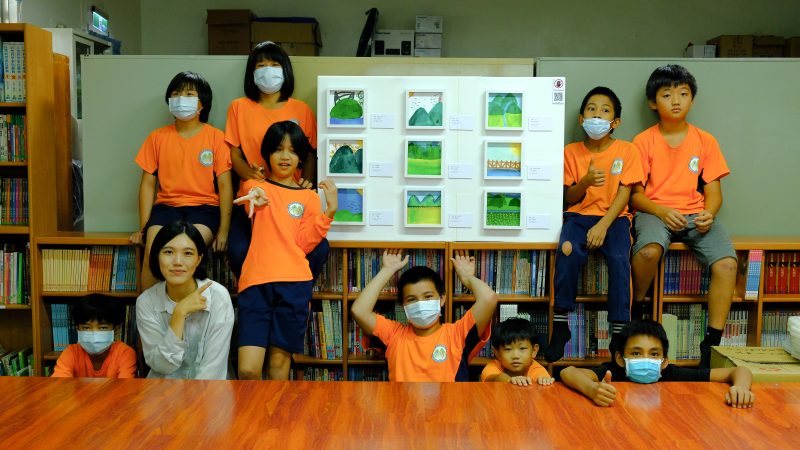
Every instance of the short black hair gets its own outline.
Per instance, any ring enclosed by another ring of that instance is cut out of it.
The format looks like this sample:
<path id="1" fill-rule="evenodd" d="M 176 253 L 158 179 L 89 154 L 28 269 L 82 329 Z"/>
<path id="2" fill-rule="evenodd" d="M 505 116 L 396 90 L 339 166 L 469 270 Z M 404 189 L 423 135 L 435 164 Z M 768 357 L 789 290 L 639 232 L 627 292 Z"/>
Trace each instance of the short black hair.
<path id="1" fill-rule="evenodd" d="M 693 75 L 683 66 L 672 64 L 657 67 L 651 74 L 646 85 L 646 96 L 649 101 L 655 102 L 657 93 L 659 89 L 666 86 L 675 87 L 685 83 L 689 86 L 693 99 L 697 94 L 697 84 Z"/>
<path id="2" fill-rule="evenodd" d="M 422 281 L 431 281 L 434 285 L 438 294 L 443 295 L 445 291 L 444 283 L 441 277 L 437 272 L 426 266 L 414 266 L 403 272 L 399 278 L 397 285 L 398 287 L 398 300 L 403 304 L 403 293 L 404 287 L 410 284 L 415 284 Z"/>
<path id="3" fill-rule="evenodd" d="M 244 78 L 244 88 L 245 94 L 249 99 L 257 102 L 260 99 L 261 91 L 255 83 L 254 76 L 255 67 L 258 62 L 265 60 L 273 61 L 279 64 L 283 71 L 284 80 L 280 92 L 279 101 L 286 101 L 292 96 L 294 87 L 294 78 L 293 71 L 290 59 L 287 53 L 277 43 L 270 41 L 265 41 L 256 45 L 251 51 L 248 58 Z"/>
<path id="4" fill-rule="evenodd" d="M 159 280 L 164 281 L 165 279 L 161 271 L 159 261 L 159 254 L 162 248 L 170 241 L 178 235 L 185 234 L 192 240 L 196 247 L 200 261 L 195 270 L 194 277 L 201 280 L 207 278 L 206 264 L 208 251 L 204 240 L 201 234 L 193 224 L 181 220 L 173 223 L 160 229 L 156 235 L 152 243 L 148 262 L 153 276 Z"/>
<path id="5" fill-rule="evenodd" d="M 595 95 L 604 95 L 610 99 L 614 110 L 614 118 L 616 119 L 621 117 L 622 106 L 618 96 L 609 88 L 602 86 L 597 86 L 589 91 L 584 98 L 580 107 L 580 114 L 582 115 L 590 98 Z"/>
<path id="6" fill-rule="evenodd" d="M 70 308 L 72 320 L 76 326 L 95 320 L 99 323 L 107 323 L 116 327 L 122 324 L 124 317 L 124 311 L 122 305 L 118 303 L 118 300 L 101 294 L 90 294 L 77 300 Z"/>
<path id="7" fill-rule="evenodd" d="M 268 166 L 271 173 L 270 158 L 271 154 L 277 152 L 280 145 L 284 138 L 288 136 L 295 153 L 298 155 L 300 166 L 305 160 L 311 151 L 310 144 L 301 127 L 292 121 L 283 121 L 274 123 L 269 127 L 265 134 L 261 144 L 261 154 Z"/>
<path id="8" fill-rule="evenodd" d="M 492 348 L 499 349 L 502 347 L 519 341 L 528 340 L 533 345 L 537 345 L 538 341 L 537 334 L 534 326 L 529 320 L 521 318 L 509 318 L 498 324 L 492 332 L 491 342 Z"/>
<path id="9" fill-rule="evenodd" d="M 660 340 L 663 348 L 663 354 L 667 356 L 669 344 L 665 329 L 660 323 L 647 319 L 649 320 L 634 320 L 624 326 L 620 333 L 616 349 L 610 349 L 614 356 L 617 352 L 624 356 L 624 350 L 628 340 L 632 337 L 641 335 L 653 337 Z"/>
<path id="10" fill-rule="evenodd" d="M 169 99 L 172 92 L 180 91 L 186 88 L 191 88 L 197 91 L 199 100 L 202 106 L 199 116 L 200 122 L 207 123 L 209 115 L 211 110 L 213 94 L 210 85 L 202 76 L 195 72 L 189 71 L 179 72 L 170 82 L 165 93 L 165 102 L 169 103 Z"/>

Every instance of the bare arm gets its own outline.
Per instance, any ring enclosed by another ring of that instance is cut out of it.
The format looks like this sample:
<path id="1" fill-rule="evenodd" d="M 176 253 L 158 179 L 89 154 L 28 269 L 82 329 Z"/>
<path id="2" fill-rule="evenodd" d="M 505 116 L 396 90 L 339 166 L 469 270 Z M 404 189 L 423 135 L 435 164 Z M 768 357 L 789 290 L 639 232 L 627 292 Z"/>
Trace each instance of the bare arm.
<path id="1" fill-rule="evenodd" d="M 249 164 L 244 156 L 243 151 L 238 147 L 231 147 L 230 151 L 232 164 L 235 171 L 242 180 L 255 179 L 263 181 L 265 179 L 263 170 L 254 164 Z"/>
<path id="2" fill-rule="evenodd" d="M 717 382 L 726 382 L 732 384 L 725 396 L 726 403 L 736 408 L 751 408 L 755 400 L 755 394 L 750 391 L 752 383 L 752 374 L 749 369 L 742 367 L 736 367 L 734 368 L 716 368 L 710 370 L 710 381 Z"/>
<path id="3" fill-rule="evenodd" d="M 561 379 L 567 386 L 589 398 L 596 404 L 600 406 L 610 406 L 614 401 L 616 397 L 616 389 L 610 384 L 611 380 L 611 374 L 608 370 L 602 381 L 598 380 L 597 375 L 590 370 L 571 366 L 561 370 Z"/>
<path id="4" fill-rule="evenodd" d="M 592 186 L 604 186 L 605 175 L 603 171 L 595 168 L 593 159 L 592 159 L 586 174 L 580 179 L 578 183 L 568 187 L 565 192 L 565 201 L 570 205 L 580 202 L 584 197 L 587 189 Z"/>
<path id="5" fill-rule="evenodd" d="M 459 280 L 474 294 L 476 299 L 475 303 L 470 310 L 476 323 L 478 334 L 482 335 L 486 328 L 490 323 L 497 305 L 497 294 L 484 282 L 475 276 L 475 258 L 470 256 L 464 251 L 456 254 L 455 258 L 451 258 Z"/>
<path id="6" fill-rule="evenodd" d="M 351 307 L 351 312 L 355 320 L 364 332 L 369 335 L 372 335 L 376 325 L 376 315 L 374 312 L 374 308 L 381 291 L 395 273 L 407 265 L 409 259 L 408 255 L 402 258 L 400 249 L 384 251 L 382 262 L 382 268 L 378 273 L 364 288 Z"/>
<path id="7" fill-rule="evenodd" d="M 722 197 L 721 184 L 718 179 L 704 185 L 704 203 L 705 209 L 699 213 L 695 218 L 696 227 L 699 232 L 704 233 L 710 229 L 717 214 L 722 204 Z"/>
<path id="8" fill-rule="evenodd" d="M 145 241 L 143 234 L 143 230 L 149 219 L 155 199 L 157 184 L 157 177 L 143 170 L 140 183 L 139 192 L 139 229 L 130 235 L 130 240 L 133 244 L 144 245 Z"/>
<path id="9" fill-rule="evenodd" d="M 645 195 L 645 188 L 641 183 L 637 183 L 632 190 L 630 203 L 632 208 L 636 210 L 654 215 L 658 217 L 673 231 L 678 231 L 684 228 L 687 224 L 686 218 L 677 210 L 656 204 Z"/>
<path id="10" fill-rule="evenodd" d="M 592 249 L 598 248 L 603 245 L 608 229 L 618 217 L 629 201 L 631 188 L 628 186 L 620 185 L 616 196 L 610 205 L 606 213 L 587 233 L 587 248 Z"/>
<path id="11" fill-rule="evenodd" d="M 224 251 L 227 247 L 227 243 L 230 227 L 231 215 L 233 204 L 233 194 L 232 177 L 230 171 L 226 171 L 218 176 L 219 201 L 220 217 L 220 226 L 213 244 L 213 250 L 219 252 Z"/>

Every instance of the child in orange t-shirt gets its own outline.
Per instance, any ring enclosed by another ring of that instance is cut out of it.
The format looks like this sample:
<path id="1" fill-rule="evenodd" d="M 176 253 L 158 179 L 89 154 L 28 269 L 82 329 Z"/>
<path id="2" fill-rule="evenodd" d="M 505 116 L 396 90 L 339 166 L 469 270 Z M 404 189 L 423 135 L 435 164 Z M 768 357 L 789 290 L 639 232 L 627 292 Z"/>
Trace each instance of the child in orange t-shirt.
<path id="1" fill-rule="evenodd" d="M 631 143 L 615 139 L 611 135 L 621 122 L 621 103 L 611 88 L 597 87 L 588 92 L 581 105 L 579 121 L 587 135 L 586 140 L 566 145 L 564 152 L 564 178 L 566 210 L 555 264 L 555 292 L 553 330 L 550 342 L 544 354 L 547 361 L 552 362 L 563 358 L 565 345 L 571 337 L 566 314 L 575 308 L 579 275 L 586 263 L 589 251 L 598 250 L 604 255 L 608 270 L 608 319 L 611 324 L 612 345 L 624 325 L 630 321 L 630 231 L 631 221 L 627 206 L 632 185 L 643 181 L 638 151 Z"/>
<path id="2" fill-rule="evenodd" d="M 114 330 L 121 325 L 124 316 L 120 306 L 116 304 L 114 299 L 97 294 L 92 294 L 76 301 L 71 309 L 71 314 L 77 329 L 78 343 L 69 345 L 58 358 L 52 377 L 94 377 L 117 378 L 134 378 L 136 373 L 136 352 L 123 342 L 114 341 Z"/>
<path id="3" fill-rule="evenodd" d="M 230 150 L 225 142 L 223 132 L 206 123 L 211 109 L 212 101 L 212 91 L 206 80 L 197 73 L 186 71 L 176 75 L 170 82 L 165 95 L 170 111 L 175 117 L 174 123 L 153 131 L 143 143 L 134 161 L 143 169 L 139 192 L 139 208 L 140 230 L 132 234 L 131 241 L 141 245 L 144 233 L 145 254 L 144 261 L 148 261 L 153 239 L 161 228 L 179 220 L 184 220 L 195 225 L 202 235 L 207 246 L 213 241 L 213 250 L 222 252 L 227 248 L 233 195 L 231 173 Z M 158 282 L 152 274 L 147 264 L 143 264 L 141 276 L 142 291 Z"/>
<path id="4" fill-rule="evenodd" d="M 683 67 L 678 65 L 667 65 L 655 69 L 647 82 L 646 91 L 649 107 L 658 113 L 660 122 L 637 135 L 633 142 L 639 148 L 645 180 L 633 187 L 630 204 L 637 212 L 634 221 L 636 238 L 632 259 L 634 304 L 641 305 L 652 281 L 663 253 L 674 240 L 686 243 L 703 266 L 710 267 L 711 277 L 708 293 L 708 326 L 700 346 L 700 367 L 710 367 L 710 346 L 719 345 L 733 296 L 737 270 L 736 254 L 726 230 L 715 218 L 722 204 L 721 179 L 730 173 L 716 139 L 710 134 L 690 124 L 686 120 L 697 91 L 696 79 Z"/>
<path id="5" fill-rule="evenodd" d="M 316 164 L 317 130 L 316 118 L 310 107 L 302 101 L 292 98 L 295 83 L 291 61 L 286 52 L 275 42 L 266 41 L 258 44 L 251 50 L 245 67 L 244 86 L 245 96 L 232 101 L 228 110 L 225 133 L 225 139 L 231 147 L 231 157 L 234 170 L 241 181 L 237 197 L 247 194 L 242 185 L 248 180 L 264 180 L 269 174 L 269 168 L 261 154 L 261 146 L 265 133 L 272 124 L 283 121 L 291 121 L 299 125 L 310 144 L 309 154 L 295 172 L 295 179 L 300 186 L 311 188 L 316 181 Z M 240 276 L 251 238 L 251 225 L 244 208 L 234 208 L 231 223 L 232 232 L 228 244 L 228 264 L 234 274 Z M 324 240 L 308 254 L 308 258 L 314 279 L 320 271 L 329 253 L 328 240 Z"/>
<path id="6" fill-rule="evenodd" d="M 535 359 L 539 349 L 536 331 L 530 321 L 520 318 L 510 318 L 498 324 L 492 336 L 492 347 L 495 359 L 487 364 L 483 370 L 480 377 L 481 381 L 496 382 L 509 382 L 514 385 L 523 386 L 530 386 L 534 381 L 540 385 L 551 385 L 554 380 L 547 371 Z"/>
<path id="7" fill-rule="evenodd" d="M 319 183 L 325 194 L 327 209 L 323 213 L 318 193 L 299 186 L 294 177 L 297 167 L 305 161 L 310 151 L 308 141 L 298 125 L 290 121 L 274 123 L 267 131 L 261 144 L 262 154 L 269 167 L 269 175 L 265 181 L 249 179 L 243 185 L 248 194 L 236 199 L 235 203 L 249 202 L 249 211 L 253 221 L 252 239 L 239 280 L 239 379 L 260 379 L 265 356 L 268 349 L 268 373 L 271 380 L 288 380 L 292 353 L 303 353 L 313 285 L 312 273 L 306 256 L 326 235 L 338 206 L 336 185 L 328 179 Z"/>
<path id="8" fill-rule="evenodd" d="M 462 318 L 453 323 L 440 323 L 441 309 L 445 303 L 445 293 L 444 284 L 440 276 L 430 268 L 422 266 L 412 267 L 401 275 L 398 282 L 398 299 L 403 305 L 408 321 L 407 325 L 388 319 L 373 311 L 381 290 L 394 274 L 408 264 L 409 257 L 402 258 L 401 250 L 388 250 L 383 253 L 382 268 L 365 287 L 350 309 L 354 318 L 365 334 L 378 337 L 385 345 L 390 381 L 468 381 L 468 363 L 488 340 L 491 332 L 491 320 L 497 304 L 497 295 L 488 285 L 475 276 L 475 260 L 464 253 L 452 258 L 456 273 L 462 283 L 475 294 L 475 303 Z"/>

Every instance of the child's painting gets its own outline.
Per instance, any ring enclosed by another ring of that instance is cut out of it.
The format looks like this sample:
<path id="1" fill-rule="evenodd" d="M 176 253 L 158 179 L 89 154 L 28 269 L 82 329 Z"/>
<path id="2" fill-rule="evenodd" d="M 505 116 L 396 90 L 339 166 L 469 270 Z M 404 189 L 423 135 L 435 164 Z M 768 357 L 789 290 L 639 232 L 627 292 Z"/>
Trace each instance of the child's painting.
<path id="1" fill-rule="evenodd" d="M 365 190 L 364 186 L 354 186 L 340 185 L 338 188 L 338 208 L 334 216 L 333 225 L 362 225 L 366 222 L 364 220 L 365 198 Z"/>
<path id="2" fill-rule="evenodd" d="M 522 191 L 502 191 L 486 190 L 484 193 L 484 228 L 493 229 L 518 229 L 522 228 Z"/>
<path id="3" fill-rule="evenodd" d="M 406 93 L 406 120 L 407 128 L 412 129 L 439 129 L 444 128 L 444 91 L 416 91 L 408 90 Z"/>
<path id="4" fill-rule="evenodd" d="M 360 176 L 364 175 L 364 165 L 363 160 L 365 139 L 359 137 L 357 138 L 337 138 L 328 140 L 326 152 L 327 164 L 327 175 L 332 176 Z"/>
<path id="5" fill-rule="evenodd" d="M 407 188 L 404 193 L 405 207 L 405 227 L 442 227 L 443 207 L 443 190 L 439 188 Z"/>
<path id="6" fill-rule="evenodd" d="M 328 114 L 327 125 L 330 127 L 338 127 L 363 128 L 366 124 L 365 120 L 366 114 L 366 89 L 329 89 L 327 102 L 328 108 Z"/>
<path id="7" fill-rule="evenodd" d="M 444 165 L 443 140 L 413 139 L 406 139 L 405 162 L 405 176 L 412 178 L 442 178 Z"/>
<path id="8" fill-rule="evenodd" d="M 523 130 L 523 92 L 486 92 L 486 115 L 485 128 L 488 130 Z"/>
<path id="9" fill-rule="evenodd" d="M 522 142 L 496 142 L 488 141 L 485 143 L 484 160 L 484 179 L 522 179 Z"/>

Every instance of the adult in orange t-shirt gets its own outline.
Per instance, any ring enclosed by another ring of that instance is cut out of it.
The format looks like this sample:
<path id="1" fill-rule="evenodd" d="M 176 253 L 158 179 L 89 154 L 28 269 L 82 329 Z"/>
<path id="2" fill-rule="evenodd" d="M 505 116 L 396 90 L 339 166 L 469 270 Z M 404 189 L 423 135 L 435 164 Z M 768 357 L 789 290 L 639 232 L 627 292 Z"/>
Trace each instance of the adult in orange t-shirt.
<path id="1" fill-rule="evenodd" d="M 262 156 L 262 142 L 268 128 L 276 122 L 291 121 L 299 125 L 308 141 L 312 150 L 307 159 L 296 169 L 295 178 L 301 186 L 311 188 L 316 181 L 317 124 L 315 115 L 307 104 L 291 97 L 294 89 L 294 78 L 291 62 L 285 51 L 277 43 L 266 41 L 255 46 L 249 55 L 245 71 L 244 84 L 245 97 L 234 99 L 228 110 L 225 134 L 225 139 L 231 147 L 231 156 L 233 167 L 241 182 L 237 197 L 248 193 L 242 189 L 247 180 L 263 181 L 269 174 L 269 168 Z M 233 208 L 232 231 L 228 247 L 228 264 L 234 274 L 239 277 L 251 242 L 251 225 L 244 208 Z M 328 240 L 324 240 L 309 253 L 308 258 L 314 278 L 320 272 L 329 252 Z"/>
<path id="2" fill-rule="evenodd" d="M 608 296 L 607 307 L 613 342 L 625 324 L 630 321 L 630 272 L 631 222 L 627 206 L 632 186 L 643 180 L 638 151 L 631 143 L 614 139 L 611 134 L 620 124 L 621 104 L 615 93 L 607 87 L 595 87 L 585 96 L 581 106 L 579 121 L 587 135 L 586 140 L 566 145 L 564 152 L 564 172 L 565 202 L 568 206 L 565 213 L 555 265 L 555 294 L 553 332 L 547 349 L 543 354 L 549 363 L 563 358 L 565 345 L 571 338 L 566 314 L 575 309 L 579 275 L 586 263 L 590 251 L 597 250 L 603 254 L 608 268 Z"/>
<path id="3" fill-rule="evenodd" d="M 714 220 L 722 204 L 721 179 L 730 173 L 716 139 L 712 135 L 688 123 L 686 117 L 692 106 L 697 89 L 695 78 L 682 66 L 668 65 L 655 69 L 647 83 L 646 92 L 650 108 L 658 112 L 660 122 L 637 135 L 633 142 L 640 150 L 645 181 L 634 187 L 630 204 L 637 212 L 634 219 L 636 241 L 633 250 L 633 299 L 635 305 L 645 305 L 644 299 L 653 279 L 662 255 L 673 240 L 686 243 L 702 265 L 710 268 L 711 278 L 708 293 L 708 327 L 700 347 L 700 367 L 710 368 L 710 346 L 719 345 L 733 296 L 737 270 L 736 255 L 728 235 L 721 223 Z"/>
<path id="4" fill-rule="evenodd" d="M 144 262 L 148 260 L 153 240 L 160 229 L 177 221 L 184 220 L 194 225 L 200 231 L 207 246 L 213 242 L 214 251 L 225 251 L 228 239 L 233 195 L 230 154 L 223 132 L 207 124 L 212 102 L 212 91 L 205 79 L 197 73 L 187 71 L 179 73 L 170 82 L 164 98 L 176 120 L 173 124 L 157 129 L 150 134 L 142 145 L 135 159 L 136 163 L 143 169 L 139 192 L 139 206 L 140 230 L 132 234 L 131 241 L 138 244 L 145 244 Z M 145 290 L 157 282 L 147 264 L 143 264 L 141 275 L 141 287 Z"/>
<path id="5" fill-rule="evenodd" d="M 366 334 L 376 336 L 385 344 L 390 381 L 468 381 L 468 363 L 489 339 L 491 331 L 491 319 L 496 308 L 497 296 L 491 288 L 475 276 L 475 260 L 464 253 L 457 254 L 452 260 L 459 280 L 475 294 L 475 303 L 462 318 L 453 323 L 440 323 L 441 309 L 445 302 L 445 288 L 440 276 L 430 268 L 422 266 L 413 267 L 403 273 L 398 282 L 398 295 L 406 314 L 409 324 L 403 324 L 375 313 L 374 308 L 381 291 L 397 271 L 408 265 L 408 256 L 402 257 L 400 250 L 384 251 L 381 269 L 365 287 L 353 304 L 351 311 L 355 320 Z"/>
<path id="6" fill-rule="evenodd" d="M 113 299 L 97 294 L 92 294 L 76 301 L 71 308 L 71 314 L 77 330 L 78 343 L 67 346 L 57 360 L 53 377 L 86 377 L 131 378 L 136 376 L 136 352 L 123 342 L 114 341 L 114 330 L 121 325 L 124 315 L 121 307 Z"/>

